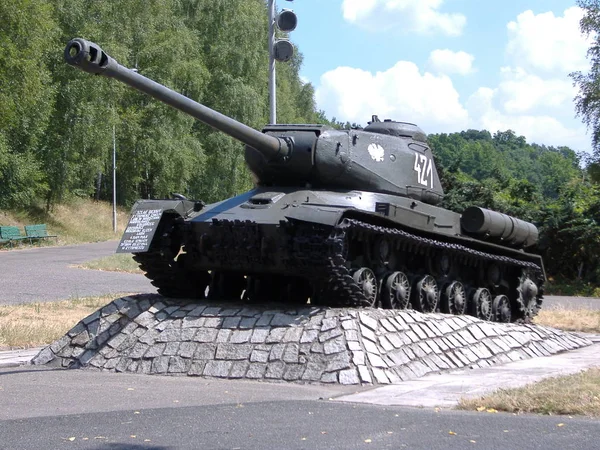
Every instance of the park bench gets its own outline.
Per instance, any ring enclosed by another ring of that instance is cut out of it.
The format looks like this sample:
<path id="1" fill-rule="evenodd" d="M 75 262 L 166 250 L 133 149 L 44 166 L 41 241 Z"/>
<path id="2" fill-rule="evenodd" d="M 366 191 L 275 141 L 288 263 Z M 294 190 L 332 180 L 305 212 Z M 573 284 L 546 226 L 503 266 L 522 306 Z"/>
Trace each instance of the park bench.
<path id="1" fill-rule="evenodd" d="M 22 236 L 18 227 L 14 226 L 0 226 L 0 244 L 8 244 L 12 247 L 14 243 L 29 238 L 26 236 Z"/>
<path id="2" fill-rule="evenodd" d="M 49 238 L 56 238 L 56 235 L 49 235 L 48 233 L 46 224 L 36 224 L 34 225 L 25 225 L 25 231 L 26 235 L 25 238 L 29 238 L 31 243 L 33 240 Z"/>

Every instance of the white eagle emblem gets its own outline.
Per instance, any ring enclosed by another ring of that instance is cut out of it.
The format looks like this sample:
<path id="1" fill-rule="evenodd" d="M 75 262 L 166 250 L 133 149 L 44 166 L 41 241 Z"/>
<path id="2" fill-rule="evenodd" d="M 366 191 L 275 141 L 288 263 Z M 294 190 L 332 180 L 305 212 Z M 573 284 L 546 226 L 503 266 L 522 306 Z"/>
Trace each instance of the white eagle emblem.
<path id="1" fill-rule="evenodd" d="M 370 144 L 368 148 L 368 151 L 372 159 L 377 162 L 381 162 L 384 161 L 385 151 L 383 147 L 381 145 L 377 144 Z"/>

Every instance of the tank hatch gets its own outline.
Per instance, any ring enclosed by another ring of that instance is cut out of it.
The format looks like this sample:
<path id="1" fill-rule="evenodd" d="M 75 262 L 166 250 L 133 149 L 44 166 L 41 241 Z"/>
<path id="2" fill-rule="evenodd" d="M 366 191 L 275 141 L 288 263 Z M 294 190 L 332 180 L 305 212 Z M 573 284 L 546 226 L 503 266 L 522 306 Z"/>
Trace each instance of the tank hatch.
<path id="1" fill-rule="evenodd" d="M 364 130 L 364 131 L 368 132 L 391 135 L 393 136 L 410 138 L 416 141 L 423 142 L 428 142 L 425 134 L 417 125 L 410 123 L 393 121 L 389 119 L 384 120 L 383 122 L 379 120 L 377 116 L 373 116 L 372 120 Z"/>

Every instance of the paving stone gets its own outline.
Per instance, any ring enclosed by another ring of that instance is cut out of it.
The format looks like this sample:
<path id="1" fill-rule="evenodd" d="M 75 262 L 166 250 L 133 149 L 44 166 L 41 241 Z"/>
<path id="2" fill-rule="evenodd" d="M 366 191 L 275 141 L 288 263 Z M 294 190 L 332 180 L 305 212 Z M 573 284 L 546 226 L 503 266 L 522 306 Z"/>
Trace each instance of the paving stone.
<path id="1" fill-rule="evenodd" d="M 267 364 L 261 363 L 253 363 L 251 364 L 250 364 L 246 373 L 245 377 L 251 379 L 261 379 L 265 377 L 265 373 L 267 368 Z"/>
<path id="2" fill-rule="evenodd" d="M 183 318 L 182 325 L 183 328 L 199 328 L 203 326 L 205 322 L 205 318 L 201 317 L 194 317 L 187 316 Z"/>
<path id="3" fill-rule="evenodd" d="M 327 384 L 337 383 L 338 381 L 338 377 L 337 373 L 327 373 L 323 374 L 320 381 L 323 383 L 329 383 Z"/>
<path id="4" fill-rule="evenodd" d="M 163 353 L 164 356 L 172 356 L 176 355 L 179 349 L 180 343 L 181 342 L 168 342 L 165 349 Z"/>
<path id="5" fill-rule="evenodd" d="M 377 343 L 377 338 L 375 333 L 369 328 L 362 324 L 360 326 L 361 337 L 362 335 L 363 339 L 367 339 L 373 343 Z"/>
<path id="6" fill-rule="evenodd" d="M 370 363 L 373 367 L 385 368 L 389 367 L 388 366 L 383 360 L 380 356 L 369 353 L 368 355 L 367 353 L 367 358 Z"/>
<path id="7" fill-rule="evenodd" d="M 235 360 L 248 359 L 253 349 L 253 346 L 249 344 L 218 344 L 217 347 L 215 358 L 221 360 Z"/>
<path id="8" fill-rule="evenodd" d="M 157 357 L 162 355 L 166 347 L 166 343 L 158 343 L 149 347 L 147 351 L 144 356 L 147 358 Z"/>
<path id="9" fill-rule="evenodd" d="M 204 372 L 205 367 L 207 363 L 206 361 L 201 361 L 193 360 L 189 372 L 188 370 L 188 375 L 193 376 L 199 376 L 203 374 Z"/>
<path id="10" fill-rule="evenodd" d="M 266 340 L 269 334 L 270 330 L 266 328 L 256 328 L 258 329 L 254 329 L 250 340 L 251 343 L 262 343 L 266 342 Z"/>
<path id="11" fill-rule="evenodd" d="M 282 361 L 275 361 L 269 363 L 266 371 L 265 378 L 270 379 L 280 379 L 283 375 L 285 368 L 285 363 Z"/>
<path id="12" fill-rule="evenodd" d="M 158 374 L 166 374 L 168 371 L 170 357 L 164 356 L 159 356 L 153 360 L 151 369 L 151 373 Z"/>
<path id="13" fill-rule="evenodd" d="M 252 329 L 255 325 L 258 319 L 256 318 L 251 317 L 247 317 L 242 319 L 239 326 L 240 329 Z"/>
<path id="14" fill-rule="evenodd" d="M 299 357 L 299 345 L 295 343 L 290 343 L 286 345 L 282 358 L 284 362 L 289 363 L 298 363 Z"/>
<path id="15" fill-rule="evenodd" d="M 194 359 L 210 360 L 215 358 L 216 351 L 217 345 L 210 343 L 199 343 L 194 354 Z"/>
<path id="16" fill-rule="evenodd" d="M 248 343 L 252 334 L 252 330 L 234 330 L 230 338 L 229 342 L 234 343 Z"/>
<path id="17" fill-rule="evenodd" d="M 204 368 L 203 375 L 208 376 L 221 378 L 225 378 L 228 376 L 231 369 L 233 365 L 233 361 L 215 361 L 209 360 Z"/>
<path id="18" fill-rule="evenodd" d="M 139 359 L 143 357 L 146 352 L 149 348 L 149 346 L 148 345 L 143 343 L 137 342 L 133 347 L 129 353 L 128 356 L 133 359 Z"/>
<path id="19" fill-rule="evenodd" d="M 378 320 L 368 316 L 365 312 L 360 312 L 359 315 L 359 319 L 361 323 L 373 331 L 377 331 L 378 325 Z"/>
<path id="20" fill-rule="evenodd" d="M 353 351 L 352 354 L 352 362 L 356 365 L 365 365 L 365 353 L 361 351 Z"/>
<path id="21" fill-rule="evenodd" d="M 295 343 L 299 343 L 302 335 L 303 333 L 303 328 L 299 327 L 290 327 L 286 332 L 282 340 L 283 342 L 287 343 L 291 342 Z"/>
<path id="22" fill-rule="evenodd" d="M 360 365 L 362 366 L 358 366 L 358 370 L 360 379 L 361 379 L 362 383 L 371 384 L 372 382 L 372 377 L 367 367 L 368 366 Z"/>
<path id="23" fill-rule="evenodd" d="M 319 332 L 318 330 L 304 330 L 300 339 L 300 343 L 310 343 L 317 339 Z"/>
<path id="24" fill-rule="evenodd" d="M 222 327 L 223 319 L 224 318 L 216 317 L 206 317 L 205 320 L 204 326 L 206 327 L 213 328 L 217 328 Z"/>
<path id="25" fill-rule="evenodd" d="M 379 354 L 380 353 L 379 349 L 377 345 L 370 341 L 363 341 L 363 343 L 364 347 L 367 352 L 375 354 Z"/>
<path id="26" fill-rule="evenodd" d="M 295 324 L 297 317 L 287 314 L 276 313 L 271 321 L 271 326 L 278 327 L 282 327 L 289 326 Z"/>
<path id="27" fill-rule="evenodd" d="M 272 314 L 264 314 L 260 317 L 259 317 L 255 325 L 255 326 L 260 327 L 269 326 L 274 315 Z"/>
<path id="28" fill-rule="evenodd" d="M 322 321 L 321 330 L 323 332 L 331 330 L 337 327 L 338 326 L 338 322 L 336 318 L 327 318 Z"/>
<path id="29" fill-rule="evenodd" d="M 271 349 L 269 357 L 269 361 L 275 361 L 282 360 L 284 351 L 285 349 L 285 344 L 276 344 L 271 347 Z"/>
<path id="30" fill-rule="evenodd" d="M 302 376 L 305 370 L 305 366 L 302 364 L 288 364 L 286 367 L 282 378 L 287 381 L 294 381 L 299 380 Z"/>
<path id="31" fill-rule="evenodd" d="M 229 378 L 237 379 L 238 378 L 243 378 L 246 374 L 249 368 L 250 364 L 248 361 L 237 361 L 233 363 L 233 365 L 231 371 L 229 375 Z"/>
<path id="32" fill-rule="evenodd" d="M 269 351 L 264 351 L 256 350 L 257 349 L 253 350 L 250 356 L 250 361 L 253 362 L 264 363 L 268 362 L 269 355 Z"/>
<path id="33" fill-rule="evenodd" d="M 309 381 L 319 381 L 322 377 L 325 366 L 323 362 L 309 362 L 306 364 L 306 368 L 301 378 L 302 380 Z"/>
<path id="34" fill-rule="evenodd" d="M 186 359 L 179 356 L 174 356 L 170 358 L 168 373 L 187 373 L 190 369 L 192 363 L 190 359 Z"/>
<path id="35" fill-rule="evenodd" d="M 341 336 L 337 338 L 328 341 L 323 344 L 324 352 L 327 355 L 329 355 L 346 351 L 346 345 L 344 337 Z"/>
<path id="36" fill-rule="evenodd" d="M 346 330 L 357 330 L 357 325 L 355 321 L 351 319 L 347 320 L 343 320 L 341 323 L 343 329 Z"/>
<path id="37" fill-rule="evenodd" d="M 180 356 L 184 358 L 192 358 L 194 355 L 196 351 L 199 344 L 198 344 L 194 342 L 183 342 L 180 346 L 177 353 Z"/>
<path id="38" fill-rule="evenodd" d="M 359 343 L 360 342 L 353 341 L 349 341 L 348 344 L 348 349 L 354 351 L 358 351 L 363 349 Z"/>
<path id="39" fill-rule="evenodd" d="M 327 365 L 324 371 L 328 372 L 337 371 L 350 368 L 350 357 L 348 353 L 340 353 L 335 355 L 329 356 L 326 361 L 327 361 Z"/>
<path id="40" fill-rule="evenodd" d="M 215 342 L 217 335 L 219 330 L 211 328 L 201 328 L 196 331 L 194 338 L 195 342 L 204 343 Z"/>
<path id="41" fill-rule="evenodd" d="M 379 339 L 379 344 L 383 349 L 386 352 L 388 352 L 394 349 L 394 347 L 388 339 L 388 338 L 384 336 L 380 336 Z"/>
<path id="42" fill-rule="evenodd" d="M 360 384 L 360 379 L 359 377 L 356 369 L 346 369 L 348 370 L 344 370 L 340 371 L 339 376 L 339 380 L 340 384 L 345 385 L 351 385 Z"/>
<path id="43" fill-rule="evenodd" d="M 231 336 L 233 331 L 229 329 L 219 329 L 217 335 L 215 342 L 218 343 L 225 343 L 229 341 L 230 336 Z"/>
<path id="44" fill-rule="evenodd" d="M 313 342 L 313 343 L 311 346 L 311 352 L 320 354 L 323 353 L 324 353 L 324 346 L 322 343 L 318 342 Z"/>
<path id="45" fill-rule="evenodd" d="M 272 328 L 266 340 L 267 343 L 278 343 L 282 341 L 283 337 L 287 331 L 287 328 Z"/>

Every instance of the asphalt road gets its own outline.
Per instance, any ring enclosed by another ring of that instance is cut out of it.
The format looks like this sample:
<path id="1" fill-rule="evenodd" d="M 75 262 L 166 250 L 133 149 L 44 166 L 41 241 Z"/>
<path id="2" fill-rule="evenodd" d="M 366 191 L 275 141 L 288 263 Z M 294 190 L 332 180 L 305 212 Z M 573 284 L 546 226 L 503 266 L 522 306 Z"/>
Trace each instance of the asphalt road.
<path id="1" fill-rule="evenodd" d="M 21 368 L 0 370 L 0 449 L 74 448 L 99 449 L 357 449 L 401 448 L 420 449 L 597 449 L 600 432 L 600 421 L 577 418 L 463 412 L 459 411 L 378 406 L 338 401 L 336 397 L 366 388 L 330 386 L 294 385 L 175 377 L 145 376 L 106 373 L 83 370 L 45 370 Z"/>
<path id="2" fill-rule="evenodd" d="M 52 301 L 109 294 L 157 292 L 156 290 L 143 275 L 80 269 L 72 266 L 114 254 L 118 241 L 104 242 L 70 246 L 33 248 L 0 252 L 0 304 L 11 304 Z"/>

